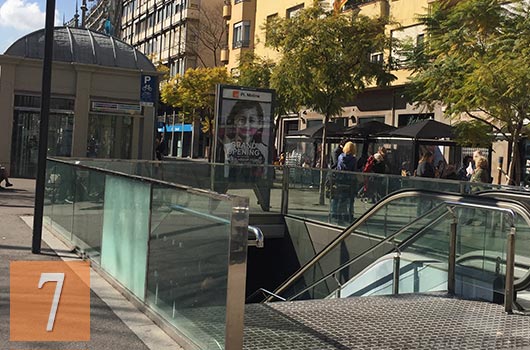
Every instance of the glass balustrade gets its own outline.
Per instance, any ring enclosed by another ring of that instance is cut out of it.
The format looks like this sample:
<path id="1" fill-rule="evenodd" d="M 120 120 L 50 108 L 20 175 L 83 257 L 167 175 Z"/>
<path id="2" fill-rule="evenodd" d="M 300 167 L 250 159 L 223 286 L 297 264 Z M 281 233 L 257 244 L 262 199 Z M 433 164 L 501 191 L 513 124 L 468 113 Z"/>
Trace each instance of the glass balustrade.
<path id="1" fill-rule="evenodd" d="M 243 335 L 244 283 L 246 276 L 246 248 L 248 236 L 248 200 L 234 195 L 224 195 L 191 186 L 171 183 L 176 177 L 169 177 L 161 181 L 155 176 L 157 170 L 146 162 L 131 162 L 59 160 L 49 159 L 47 165 L 45 200 L 45 224 L 82 252 L 111 277 L 126 292 L 155 312 L 199 349 L 218 349 L 233 348 L 226 342 L 225 335 L 229 332 Z M 190 172 L 190 183 L 193 176 Z"/>

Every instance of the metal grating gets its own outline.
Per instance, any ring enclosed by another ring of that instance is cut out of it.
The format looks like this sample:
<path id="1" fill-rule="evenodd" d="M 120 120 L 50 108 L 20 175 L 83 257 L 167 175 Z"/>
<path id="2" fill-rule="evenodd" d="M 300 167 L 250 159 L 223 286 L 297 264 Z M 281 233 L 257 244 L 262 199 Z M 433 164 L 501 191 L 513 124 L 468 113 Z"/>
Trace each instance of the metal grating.
<path id="1" fill-rule="evenodd" d="M 454 299 L 436 295 L 403 295 L 399 296 L 387 296 L 261 304 L 246 305 L 245 350 L 272 350 L 379 349 L 435 350 L 444 349 L 530 349 L 530 317 L 505 314 L 502 306 L 485 302 Z"/>

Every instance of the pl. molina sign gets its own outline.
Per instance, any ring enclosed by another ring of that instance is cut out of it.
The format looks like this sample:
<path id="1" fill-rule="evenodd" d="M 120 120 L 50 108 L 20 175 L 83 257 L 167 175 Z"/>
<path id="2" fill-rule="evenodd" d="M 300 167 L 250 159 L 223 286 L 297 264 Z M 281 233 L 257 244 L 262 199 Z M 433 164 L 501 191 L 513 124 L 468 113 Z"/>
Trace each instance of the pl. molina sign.
<path id="1" fill-rule="evenodd" d="M 140 98 L 140 105 L 145 106 L 153 106 L 156 101 L 157 91 L 158 91 L 157 76 L 151 75 L 141 75 Z"/>

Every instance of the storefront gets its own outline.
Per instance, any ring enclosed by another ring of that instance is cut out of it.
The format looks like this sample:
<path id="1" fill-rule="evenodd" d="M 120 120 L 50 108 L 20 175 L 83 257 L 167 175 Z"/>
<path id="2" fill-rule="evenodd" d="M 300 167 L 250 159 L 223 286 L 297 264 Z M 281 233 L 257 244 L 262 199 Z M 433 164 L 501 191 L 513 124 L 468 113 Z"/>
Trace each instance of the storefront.
<path id="1" fill-rule="evenodd" d="M 55 28 L 54 61 L 53 65 L 48 142 L 48 156 L 129 159 L 152 159 L 154 140 L 154 106 L 148 103 L 142 103 L 140 96 L 142 80 L 147 76 L 153 77 L 155 81 L 158 74 L 149 59 L 131 46 L 114 38 L 83 28 Z M 0 58 L 0 124 L 0 165 L 5 166 L 13 177 L 34 177 L 36 173 L 40 111 L 40 97 L 44 30 L 39 30 L 14 42 Z"/>

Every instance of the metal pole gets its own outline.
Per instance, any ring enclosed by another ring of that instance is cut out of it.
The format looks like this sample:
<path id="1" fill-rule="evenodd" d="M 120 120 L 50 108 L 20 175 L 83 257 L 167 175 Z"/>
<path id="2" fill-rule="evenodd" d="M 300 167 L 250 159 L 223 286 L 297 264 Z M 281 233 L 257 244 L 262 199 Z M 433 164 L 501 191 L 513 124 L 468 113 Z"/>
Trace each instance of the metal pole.
<path id="1" fill-rule="evenodd" d="M 55 12 L 55 0 L 47 0 L 46 7 L 45 38 L 45 43 L 42 80 L 40 122 L 38 159 L 36 188 L 35 201 L 33 230 L 32 249 L 32 253 L 39 254 L 41 250 L 42 233 L 44 198 L 46 170 L 46 164 L 48 137 L 49 113 L 50 106 L 51 88 L 53 49 L 54 22 Z"/>
<path id="2" fill-rule="evenodd" d="M 182 124 L 182 126 L 180 142 L 181 148 L 181 157 L 184 157 L 183 148 L 184 150 L 184 127 L 185 119 L 184 121 L 185 116 L 183 113 L 182 118 L 181 126 Z"/>
<path id="3" fill-rule="evenodd" d="M 449 248 L 448 274 L 448 292 L 451 296 L 455 294 L 456 285 L 456 281 L 455 277 L 456 273 L 456 246 L 457 228 L 457 224 L 456 220 L 451 223 L 450 235 Z"/>
<path id="4" fill-rule="evenodd" d="M 172 119 L 172 129 L 171 148 L 171 156 L 174 156 L 174 148 L 175 130 L 175 110 L 173 110 Z"/>
<path id="5" fill-rule="evenodd" d="M 508 238 L 507 246 L 506 269 L 505 292 L 505 312 L 512 313 L 512 307 L 514 299 L 514 271 L 515 249 L 515 240 L 516 230 L 515 226 L 512 226 L 509 233 Z"/>
<path id="6" fill-rule="evenodd" d="M 399 293 L 400 271 L 400 254 L 398 250 L 395 255 L 393 259 L 393 283 L 392 287 L 393 293 L 394 295 L 398 295 Z"/>
<path id="7" fill-rule="evenodd" d="M 281 208 L 281 212 L 284 216 L 288 214 L 289 188 L 289 169 L 287 165 L 283 164 L 282 168 L 283 166 L 282 172 L 283 170 L 282 187 Z"/>

